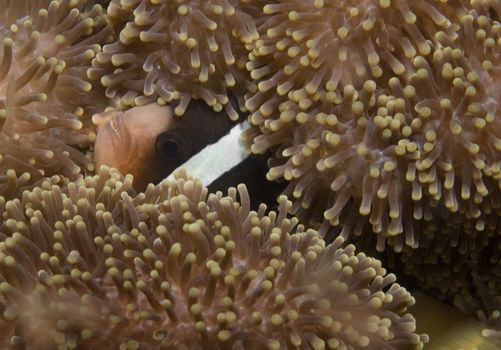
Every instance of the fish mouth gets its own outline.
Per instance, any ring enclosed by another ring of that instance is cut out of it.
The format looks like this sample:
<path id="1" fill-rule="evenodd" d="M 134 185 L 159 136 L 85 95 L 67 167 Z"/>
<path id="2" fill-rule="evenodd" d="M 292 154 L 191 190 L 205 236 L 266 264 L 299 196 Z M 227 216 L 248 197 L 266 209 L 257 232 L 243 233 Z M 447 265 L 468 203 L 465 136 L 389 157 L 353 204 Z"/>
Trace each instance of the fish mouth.
<path id="1" fill-rule="evenodd" d="M 111 111 L 109 112 L 99 113 L 93 117 L 93 122 L 98 125 L 97 130 L 98 137 L 109 140 L 111 149 L 101 149 L 100 151 L 105 153 L 104 157 L 105 157 L 107 164 L 111 158 L 113 160 L 112 164 L 116 164 L 117 167 L 121 168 L 128 165 L 133 156 L 132 151 L 135 146 L 135 141 L 131 134 L 123 111 Z"/>
<path id="2" fill-rule="evenodd" d="M 111 119 L 106 125 L 106 129 L 109 134 L 111 138 L 113 148 L 114 156 L 117 162 L 121 166 L 127 165 L 133 156 L 132 151 L 135 147 L 135 141 L 130 132 L 124 114 L 121 110 L 120 112 L 114 113 Z"/>

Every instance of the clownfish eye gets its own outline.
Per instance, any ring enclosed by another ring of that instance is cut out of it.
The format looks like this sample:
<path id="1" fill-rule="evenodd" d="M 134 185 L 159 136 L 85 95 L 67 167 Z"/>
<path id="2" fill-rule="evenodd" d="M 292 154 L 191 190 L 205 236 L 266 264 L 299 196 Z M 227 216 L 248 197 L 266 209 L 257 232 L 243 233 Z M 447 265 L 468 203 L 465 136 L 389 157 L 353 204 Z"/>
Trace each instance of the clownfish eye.
<path id="1" fill-rule="evenodd" d="M 157 155 L 162 159 L 168 162 L 183 162 L 188 159 L 191 153 L 191 144 L 189 138 L 183 132 L 179 130 L 174 129 L 162 133 L 158 135 L 155 141 L 155 150 Z"/>

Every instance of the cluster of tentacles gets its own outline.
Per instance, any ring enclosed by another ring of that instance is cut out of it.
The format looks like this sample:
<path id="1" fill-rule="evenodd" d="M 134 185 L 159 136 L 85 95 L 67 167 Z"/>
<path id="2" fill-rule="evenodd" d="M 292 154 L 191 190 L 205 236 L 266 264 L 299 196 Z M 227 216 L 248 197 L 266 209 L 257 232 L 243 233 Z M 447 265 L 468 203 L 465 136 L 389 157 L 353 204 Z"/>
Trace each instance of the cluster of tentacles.
<path id="1" fill-rule="evenodd" d="M 417 347 L 426 339 L 415 334 L 412 317 L 403 314 L 413 299 L 393 281 L 377 261 L 359 253 L 344 241 L 352 242 L 369 255 L 381 254 L 388 266 L 412 277 L 416 284 L 436 297 L 453 301 L 461 310 L 473 313 L 493 327 L 483 335 L 500 339 L 501 283 L 501 67 L 501 2 L 497 0 L 422 1 L 388 0 L 257 0 L 113 0 L 104 2 L 79 0 L 0 1 L 0 105 L 0 236 L 0 341 L 24 348 L 43 347 L 96 348 L 188 347 L 197 343 L 237 349 L 250 347 L 286 348 Z M 137 195 L 129 178 L 104 170 L 94 178 L 81 176 L 94 172 L 92 149 L 96 134 L 90 117 L 108 106 L 121 109 L 149 104 L 173 105 L 176 116 L 182 116 L 194 98 L 236 120 L 239 112 L 248 112 L 251 126 L 242 137 L 252 153 L 273 152 L 268 178 L 288 181 L 280 213 L 250 212 L 243 187 L 228 194 L 207 196 L 200 184 L 183 175 L 173 183 L 164 183 Z M 285 217 L 285 210 L 297 216 L 308 229 Z M 319 237 L 335 242 L 325 248 Z M 232 96 L 238 100 L 239 106 L 229 103 Z"/>
<path id="2" fill-rule="evenodd" d="M 292 198 L 291 212 L 329 238 L 339 234 L 355 242 L 371 253 L 384 252 L 388 263 L 416 280 L 417 284 L 440 298 L 452 300 L 465 311 L 475 304 L 481 310 L 495 311 L 481 300 L 491 299 L 501 291 L 500 265 L 501 149 L 501 118 L 499 104 L 501 93 L 501 33 L 499 1 L 432 1 L 374 0 L 356 1 L 310 0 L 306 1 L 288 0 L 264 2 L 214 0 L 206 2 L 192 1 L 153 1 L 112 1 L 108 12 L 120 34 L 118 40 L 96 57 L 92 70 L 106 88 L 108 96 L 120 99 L 120 105 L 144 104 L 156 100 L 163 104 L 178 99 L 177 113 L 181 115 L 191 98 L 200 98 L 217 110 L 224 108 L 228 92 L 243 97 L 252 127 L 242 137 L 255 154 L 271 150 L 276 154 L 270 161 L 269 180 L 284 178 L 289 184 L 284 193 Z M 230 83 L 236 79 L 242 84 L 237 89 Z"/>
<path id="3" fill-rule="evenodd" d="M 73 180 L 84 171 L 93 171 L 93 161 L 82 152 L 95 140 L 95 133 L 90 118 L 92 114 L 103 109 L 107 102 L 99 86 L 88 81 L 87 71 L 92 59 L 101 49 L 101 45 L 111 38 L 111 29 L 106 23 L 104 9 L 92 1 L 33 1 L 1 0 L 0 5 L 2 12 L 0 16 L 0 172 L 0 195 L 9 198 L 13 198 L 45 177 L 60 175 Z"/>
<path id="4" fill-rule="evenodd" d="M 395 283 L 395 276 L 387 273 L 378 260 L 356 252 L 353 244 L 341 248 L 342 238 L 327 247 L 318 232 L 304 229 L 295 218 L 287 218 L 287 208 L 291 204 L 284 196 L 279 199 L 279 211 L 266 214 L 264 205 L 258 212 L 249 210 L 249 198 L 244 185 L 230 189 L 225 197 L 222 193 L 209 194 L 199 181 L 181 173 L 172 181 L 149 187 L 145 193 L 135 194 L 130 177 L 102 167 L 98 175 L 81 179 L 62 188 L 47 182 L 4 205 L 5 210 L 0 227 L 2 242 L 0 246 L 0 344 L 9 344 L 28 349 L 50 349 L 63 346 L 68 349 L 143 349 L 162 348 L 234 349 L 375 348 L 421 348 L 426 337 L 416 335 L 414 318 L 404 310 L 415 302 L 407 291 Z"/>

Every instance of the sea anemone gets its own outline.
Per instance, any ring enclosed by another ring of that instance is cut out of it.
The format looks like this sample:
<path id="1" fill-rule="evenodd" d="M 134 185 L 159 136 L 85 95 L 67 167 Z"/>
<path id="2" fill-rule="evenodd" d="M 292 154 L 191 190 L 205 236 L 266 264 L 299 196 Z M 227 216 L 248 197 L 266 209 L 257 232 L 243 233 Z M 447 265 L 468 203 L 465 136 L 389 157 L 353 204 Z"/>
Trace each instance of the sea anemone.
<path id="1" fill-rule="evenodd" d="M 93 170 L 93 163 L 78 148 L 88 146 L 95 138 L 90 116 L 104 107 L 105 103 L 104 91 L 99 93 L 99 87 L 87 81 L 86 71 L 95 55 L 109 38 L 111 31 L 104 18 L 105 13 L 100 5 L 93 5 L 93 1 L 73 0 L 50 1 L 2 0 L 0 4 L 2 11 L 0 15 L 0 169 L 0 195 L 11 198 L 42 179 L 56 174 L 75 179 L 82 169 Z"/>
<path id="2" fill-rule="evenodd" d="M 249 199 L 244 185 L 229 189 L 227 197 L 220 192 L 208 195 L 199 181 L 179 172 L 174 181 L 165 181 L 156 186 L 150 185 L 144 193 L 136 194 L 130 177 L 102 167 L 98 175 L 81 179 L 62 188 L 46 182 L 32 191 L 24 191 L 22 198 L 2 203 L 5 210 L 0 229 L 0 347 L 35 349 L 69 348 L 74 349 L 209 349 L 360 349 L 420 349 L 428 337 L 416 335 L 414 318 L 405 311 L 414 301 L 407 291 L 395 283 L 395 275 L 387 273 L 378 260 L 356 252 L 353 244 L 341 248 L 341 237 L 328 247 L 316 231 L 304 229 L 295 218 L 286 218 L 287 208 L 292 204 L 283 196 L 279 198 L 279 211 L 265 214 L 264 204 L 256 211 L 249 211 Z"/>
<path id="3" fill-rule="evenodd" d="M 284 178 L 290 182 L 285 194 L 295 198 L 292 211 L 306 223 L 323 223 L 319 231 L 325 233 L 333 226 L 339 226 L 343 236 L 358 235 L 367 230 L 377 233 L 377 249 L 382 252 L 388 244 L 399 252 L 404 245 L 418 247 L 423 223 L 432 219 L 439 228 L 441 219 L 457 214 L 481 229 L 486 226 L 486 214 L 500 207 L 501 130 L 499 106 L 501 87 L 500 68 L 494 63 L 500 60 L 501 26 L 495 18 L 501 10 L 497 1 L 421 1 L 385 0 L 373 1 L 286 0 L 264 6 L 265 21 L 257 28 L 262 37 L 256 42 L 247 67 L 259 90 L 247 97 L 246 106 L 251 112 L 250 121 L 253 126 L 244 136 L 256 154 L 271 148 L 277 150 L 268 175 L 269 179 Z"/>
<path id="4" fill-rule="evenodd" d="M 224 109 L 229 117 L 235 121 L 238 117 L 238 113 L 229 101 L 229 90 L 236 94 L 243 106 L 243 93 L 253 89 L 246 72 L 247 52 L 246 45 L 251 45 L 258 36 L 253 18 L 244 10 L 247 6 L 251 11 L 256 6 L 247 1 L 224 0 L 176 1 L 126 1 L 112 0 L 108 8 L 108 16 L 118 32 L 119 39 L 114 43 L 104 46 L 103 51 L 97 55 L 89 75 L 91 79 L 99 80 L 106 89 L 106 95 L 114 100 L 117 107 L 122 108 L 156 102 L 163 104 L 173 101 L 179 101 L 174 113 L 179 116 L 183 114 L 192 98 L 202 99 L 217 112 Z"/>
<path id="5" fill-rule="evenodd" d="M 482 231 L 477 231 L 472 223 L 458 221 L 459 216 L 444 220 L 443 224 L 434 228 L 435 233 L 421 237 L 419 247 L 415 248 L 404 246 L 401 252 L 386 250 L 384 257 L 385 265 L 400 276 L 410 282 L 429 295 L 453 305 L 464 313 L 475 316 L 486 325 L 490 326 L 494 329 L 501 329 L 498 317 L 501 304 L 499 298 L 501 294 L 501 247 L 499 237 L 499 213 L 490 213 L 488 226 Z M 372 251 L 365 248 L 374 244 L 358 241 L 357 247 L 370 255 Z"/>

